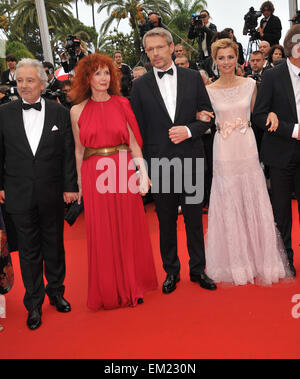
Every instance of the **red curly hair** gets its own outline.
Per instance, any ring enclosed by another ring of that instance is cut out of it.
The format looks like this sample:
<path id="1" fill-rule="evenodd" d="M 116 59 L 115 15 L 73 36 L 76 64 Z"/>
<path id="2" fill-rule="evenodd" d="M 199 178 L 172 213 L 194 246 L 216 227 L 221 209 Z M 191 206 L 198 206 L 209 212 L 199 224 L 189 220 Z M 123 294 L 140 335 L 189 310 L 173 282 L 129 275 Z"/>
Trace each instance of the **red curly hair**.
<path id="1" fill-rule="evenodd" d="M 91 97 L 92 93 L 91 94 L 90 82 L 92 75 L 98 70 L 99 66 L 102 68 L 105 66 L 107 66 L 110 72 L 110 85 L 107 92 L 111 95 L 120 95 L 120 85 L 121 73 L 115 65 L 113 60 L 109 56 L 96 53 L 87 56 L 81 59 L 78 63 L 75 68 L 75 75 L 72 80 L 72 87 L 71 96 L 75 104 L 81 103 L 83 101 Z"/>

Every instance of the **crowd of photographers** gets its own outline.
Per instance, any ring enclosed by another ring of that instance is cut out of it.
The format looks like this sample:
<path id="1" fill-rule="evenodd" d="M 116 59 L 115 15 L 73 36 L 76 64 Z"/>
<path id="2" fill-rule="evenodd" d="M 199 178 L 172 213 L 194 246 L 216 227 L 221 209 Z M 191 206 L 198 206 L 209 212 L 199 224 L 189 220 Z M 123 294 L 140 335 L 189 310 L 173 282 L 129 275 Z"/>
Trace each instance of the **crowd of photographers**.
<path id="1" fill-rule="evenodd" d="M 229 38 L 235 41 L 239 47 L 239 58 L 237 70 L 237 75 L 249 76 L 256 80 L 258 86 L 265 71 L 284 61 L 285 57 L 283 47 L 279 44 L 282 28 L 280 19 L 274 15 L 274 4 L 270 1 L 265 1 L 258 12 L 252 6 L 244 17 L 244 35 L 249 35 L 249 46 L 256 42 L 257 50 L 246 52 L 250 55 L 245 57 L 243 47 L 236 39 L 232 28 L 226 28 L 222 31 L 217 31 L 217 26 L 210 22 L 210 13 L 206 10 L 201 11 L 199 15 L 192 15 L 191 23 L 187 32 L 187 39 L 192 41 L 191 44 L 198 43 L 197 58 L 193 63 L 190 58 L 191 45 L 184 40 L 175 46 L 173 58 L 176 65 L 192 69 L 198 70 L 206 85 L 219 78 L 218 69 L 211 56 L 211 44 L 219 39 Z M 144 51 L 142 51 L 140 61 L 133 70 L 123 61 L 122 51 L 114 51 L 114 62 L 122 74 L 121 91 L 123 96 L 130 97 L 132 81 L 150 69 L 150 64 Z M 49 62 L 42 62 L 48 78 L 48 86 L 45 92 L 44 97 L 58 101 L 69 109 L 72 104 L 69 94 L 71 87 L 70 80 L 63 81 L 57 80 L 54 74 L 54 66 Z M 75 36 L 69 35 L 66 40 L 65 49 L 60 55 L 61 65 L 70 78 L 74 75 L 74 69 L 78 61 L 89 53 L 84 42 Z M 14 100 L 18 97 L 16 86 L 15 72 L 17 61 L 13 55 L 7 55 L 6 60 L 8 69 L 2 73 L 0 88 L 0 104 Z M 142 38 L 147 31 L 157 27 L 168 28 L 162 22 L 160 15 L 156 12 L 150 12 L 146 21 L 139 26 L 140 37 Z M 298 11 L 292 21 L 300 24 L 300 11 Z M 258 24 L 258 19 L 261 15 L 263 17 Z"/>

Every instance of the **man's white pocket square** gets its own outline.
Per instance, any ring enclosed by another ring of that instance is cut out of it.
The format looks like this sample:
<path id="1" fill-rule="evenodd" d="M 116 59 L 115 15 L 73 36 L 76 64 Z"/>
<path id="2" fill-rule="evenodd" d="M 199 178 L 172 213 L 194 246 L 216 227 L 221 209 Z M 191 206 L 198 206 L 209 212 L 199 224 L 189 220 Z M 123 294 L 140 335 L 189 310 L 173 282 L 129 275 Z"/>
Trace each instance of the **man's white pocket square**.
<path id="1" fill-rule="evenodd" d="M 51 131 L 58 131 L 58 127 L 55 125 L 53 126 Z"/>

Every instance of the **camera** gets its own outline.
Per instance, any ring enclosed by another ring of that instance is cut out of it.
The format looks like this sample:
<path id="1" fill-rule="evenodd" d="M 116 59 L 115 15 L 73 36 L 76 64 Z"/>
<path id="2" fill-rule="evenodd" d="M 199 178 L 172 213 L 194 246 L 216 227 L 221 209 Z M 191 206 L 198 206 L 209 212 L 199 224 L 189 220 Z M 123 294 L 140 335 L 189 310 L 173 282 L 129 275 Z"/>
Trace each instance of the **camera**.
<path id="1" fill-rule="evenodd" d="M 139 25 L 140 34 L 141 38 L 150 30 L 154 28 L 155 27 L 153 22 L 149 20 L 148 20 L 143 23 Z"/>
<path id="2" fill-rule="evenodd" d="M 77 37 L 72 35 L 68 35 L 66 39 L 66 50 L 71 57 L 75 56 L 76 54 L 76 47 L 79 47 L 81 42 Z"/>
<path id="3" fill-rule="evenodd" d="M 0 89 L 0 93 L 4 95 L 5 95 L 1 100 L 1 104 L 7 102 L 15 100 L 17 100 L 19 96 L 18 92 L 17 87 L 10 86 L 12 87 L 5 86 L 1 86 Z"/>
<path id="4" fill-rule="evenodd" d="M 201 28 L 203 27 L 203 23 L 202 19 L 206 18 L 207 16 L 206 14 L 198 15 L 192 14 L 192 20 L 194 23 L 195 28 Z"/>
<path id="5" fill-rule="evenodd" d="M 258 25 L 258 18 L 262 16 L 262 12 L 260 11 L 256 11 L 255 12 L 254 7 L 250 7 L 249 11 L 244 17 L 245 24 L 244 27 L 243 35 L 245 35 L 249 34 L 252 38 L 253 39 L 259 39 L 259 34 L 256 29 L 256 28 Z"/>
<path id="6" fill-rule="evenodd" d="M 64 103 L 66 100 L 66 96 L 64 92 L 62 90 L 58 89 L 55 91 L 50 90 L 52 89 L 47 88 L 42 96 L 43 97 L 50 100 L 55 100 L 56 102 L 57 98 L 60 102 L 60 103 Z"/>
<path id="7" fill-rule="evenodd" d="M 5 94 L 6 96 L 10 97 L 17 96 L 18 98 L 18 92 L 17 87 L 10 87 L 6 90 Z"/>

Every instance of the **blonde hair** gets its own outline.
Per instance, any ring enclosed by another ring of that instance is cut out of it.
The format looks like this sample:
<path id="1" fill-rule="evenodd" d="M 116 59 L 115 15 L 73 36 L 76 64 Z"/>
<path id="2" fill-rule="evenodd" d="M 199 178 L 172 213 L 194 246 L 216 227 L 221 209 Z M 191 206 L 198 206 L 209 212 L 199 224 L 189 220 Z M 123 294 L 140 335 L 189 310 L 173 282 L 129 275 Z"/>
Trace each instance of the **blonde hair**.
<path id="1" fill-rule="evenodd" d="M 215 61 L 218 53 L 218 52 L 220 49 L 231 48 L 233 49 L 236 56 L 238 58 L 239 53 L 239 49 L 237 44 L 235 42 L 228 38 L 223 38 L 225 39 L 220 39 L 213 43 L 211 47 L 212 56 Z"/>

